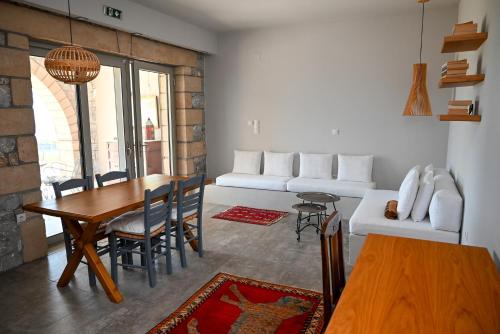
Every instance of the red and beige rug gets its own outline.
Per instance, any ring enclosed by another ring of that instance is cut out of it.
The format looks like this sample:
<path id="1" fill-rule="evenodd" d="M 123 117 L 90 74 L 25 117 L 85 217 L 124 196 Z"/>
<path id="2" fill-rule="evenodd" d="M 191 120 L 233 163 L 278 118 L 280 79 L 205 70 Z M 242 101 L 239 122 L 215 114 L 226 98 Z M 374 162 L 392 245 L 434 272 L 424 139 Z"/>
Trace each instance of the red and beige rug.
<path id="1" fill-rule="evenodd" d="M 315 334 L 320 333 L 323 325 L 323 309 L 322 294 L 318 292 L 287 286 L 264 282 L 224 273 L 219 273 L 199 290 L 174 312 L 148 332 L 148 334 L 180 333 L 197 334 L 217 334 L 228 333 L 269 334 L 273 333 L 284 334 Z"/>
<path id="2" fill-rule="evenodd" d="M 273 224 L 277 222 L 289 214 L 286 212 L 271 210 L 253 208 L 241 206 L 235 206 L 225 211 L 218 213 L 211 218 L 221 219 L 231 221 L 253 224 L 262 225 L 269 225 Z"/>

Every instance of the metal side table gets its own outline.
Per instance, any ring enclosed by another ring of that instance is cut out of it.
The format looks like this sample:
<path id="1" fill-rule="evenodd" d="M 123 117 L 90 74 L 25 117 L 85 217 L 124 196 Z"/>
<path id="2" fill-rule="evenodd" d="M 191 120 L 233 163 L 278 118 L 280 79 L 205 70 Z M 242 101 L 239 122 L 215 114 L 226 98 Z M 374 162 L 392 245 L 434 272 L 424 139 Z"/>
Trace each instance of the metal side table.
<path id="1" fill-rule="evenodd" d="M 326 211 L 327 209 L 325 205 L 316 204 L 312 203 L 300 203 L 298 204 L 293 204 L 292 208 L 298 211 L 296 230 L 297 236 L 297 241 L 300 241 L 300 233 L 306 228 L 310 226 L 315 227 L 317 233 L 319 233 L 320 227 L 323 220 L 323 216 L 327 217 L 326 216 Z M 316 217 L 317 222 L 315 223 L 311 222 L 311 218 Z M 303 223 L 304 219 L 308 222 Z"/>

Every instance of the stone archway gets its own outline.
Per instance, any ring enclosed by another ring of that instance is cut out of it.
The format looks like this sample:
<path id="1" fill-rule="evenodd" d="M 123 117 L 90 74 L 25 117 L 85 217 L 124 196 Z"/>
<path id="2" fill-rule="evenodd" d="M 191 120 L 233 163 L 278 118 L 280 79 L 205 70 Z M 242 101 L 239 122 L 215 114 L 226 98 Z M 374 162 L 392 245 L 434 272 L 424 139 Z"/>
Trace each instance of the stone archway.
<path id="1" fill-rule="evenodd" d="M 57 103 L 57 107 L 61 109 L 64 114 L 67 129 L 64 129 L 59 126 L 55 126 L 56 136 L 67 137 L 57 132 L 63 132 L 69 130 L 71 140 L 71 143 L 66 143 L 65 151 L 71 151 L 73 160 L 79 168 L 80 166 L 80 152 L 79 129 L 78 125 L 76 96 L 74 86 L 68 85 L 58 81 L 48 74 L 43 64 L 43 58 L 35 57 L 30 57 L 30 62 L 32 78 L 34 77 L 42 83 L 45 88 L 49 91 Z M 74 174 L 80 174 L 81 170 L 77 170 Z"/>

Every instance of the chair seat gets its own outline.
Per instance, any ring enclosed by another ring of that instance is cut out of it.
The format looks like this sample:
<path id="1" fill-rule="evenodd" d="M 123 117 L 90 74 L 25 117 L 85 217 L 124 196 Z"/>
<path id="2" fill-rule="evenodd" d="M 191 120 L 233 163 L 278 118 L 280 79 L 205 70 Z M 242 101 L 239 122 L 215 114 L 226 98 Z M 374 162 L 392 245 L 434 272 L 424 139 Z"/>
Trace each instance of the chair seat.
<path id="1" fill-rule="evenodd" d="M 128 235 L 143 236 L 145 232 L 144 223 L 144 213 L 142 212 L 133 211 L 124 214 L 111 220 L 106 228 L 106 233 L 116 232 L 123 233 Z M 151 235 L 155 235 L 161 232 L 164 227 L 164 223 L 162 222 L 155 225 L 151 226 Z"/>
<path id="2" fill-rule="evenodd" d="M 188 212 L 183 212 L 183 219 L 185 219 L 191 216 L 193 216 L 197 213 L 197 209 L 193 209 L 195 210 L 186 211 Z M 177 210 L 176 208 L 172 208 L 171 220 L 176 221 L 177 221 Z"/>

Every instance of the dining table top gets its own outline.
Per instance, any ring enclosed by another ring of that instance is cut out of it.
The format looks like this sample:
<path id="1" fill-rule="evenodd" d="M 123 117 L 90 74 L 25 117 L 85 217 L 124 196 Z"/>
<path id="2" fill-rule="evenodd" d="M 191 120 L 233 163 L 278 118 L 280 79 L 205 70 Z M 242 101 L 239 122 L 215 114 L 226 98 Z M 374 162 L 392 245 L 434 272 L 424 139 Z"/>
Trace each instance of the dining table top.
<path id="1" fill-rule="evenodd" d="M 369 234 L 340 298 L 325 333 L 329 334 L 342 333 L 500 333 L 500 275 L 487 249 L 477 247 L 373 234 Z"/>
<path id="2" fill-rule="evenodd" d="M 51 199 L 24 205 L 24 210 L 30 211 L 53 216 L 78 220 L 91 223 L 97 223 L 109 218 L 128 211 L 136 210 L 144 205 L 144 193 L 146 189 L 154 189 L 162 185 L 168 184 L 172 181 L 176 182 L 188 178 L 181 176 L 170 176 L 158 174 L 154 174 L 134 179 L 84 191 L 67 195 L 59 199 Z"/>

